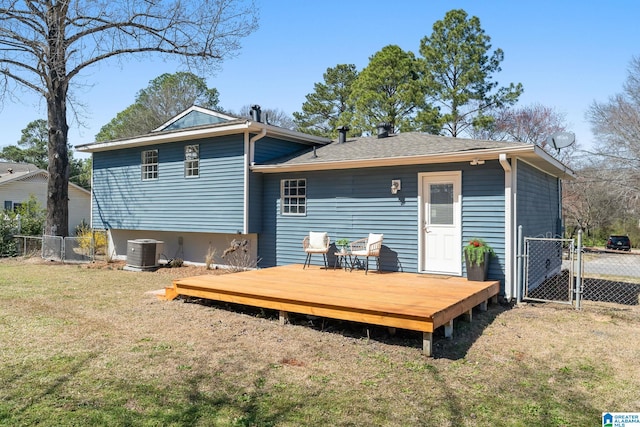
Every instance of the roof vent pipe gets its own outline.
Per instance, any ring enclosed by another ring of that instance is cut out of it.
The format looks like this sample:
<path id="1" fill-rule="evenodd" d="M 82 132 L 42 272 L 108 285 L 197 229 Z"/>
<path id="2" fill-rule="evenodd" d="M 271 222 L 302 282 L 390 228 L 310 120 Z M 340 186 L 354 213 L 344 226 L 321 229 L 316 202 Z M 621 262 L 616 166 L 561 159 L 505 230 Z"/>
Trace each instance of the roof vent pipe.
<path id="1" fill-rule="evenodd" d="M 391 128 L 391 124 L 389 123 L 379 123 L 377 127 L 377 136 L 380 140 L 380 138 L 385 138 L 389 136 L 389 132 Z"/>
<path id="2" fill-rule="evenodd" d="M 347 132 L 351 129 L 347 126 L 342 126 L 337 128 L 338 132 L 339 130 L 339 136 L 338 143 L 344 143 L 346 142 Z"/>
<path id="3" fill-rule="evenodd" d="M 256 122 L 261 122 L 261 106 L 256 104 L 251 106 L 251 112 L 250 112 L 252 120 Z"/>

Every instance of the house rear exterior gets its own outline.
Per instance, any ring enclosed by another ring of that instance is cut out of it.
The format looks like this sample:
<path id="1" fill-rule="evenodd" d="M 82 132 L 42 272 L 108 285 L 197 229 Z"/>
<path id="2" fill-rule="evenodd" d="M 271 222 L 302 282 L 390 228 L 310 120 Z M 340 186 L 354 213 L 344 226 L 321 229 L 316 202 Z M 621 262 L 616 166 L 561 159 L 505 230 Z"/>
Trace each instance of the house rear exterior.
<path id="1" fill-rule="evenodd" d="M 461 249 L 470 238 L 483 238 L 497 253 L 490 265 L 489 278 L 502 280 L 504 297 L 514 298 L 516 228 L 521 225 L 526 236 L 561 234 L 561 178 L 572 176 L 572 172 L 536 145 L 507 142 L 469 140 L 416 133 L 395 134 L 387 137 L 341 138 L 335 142 L 265 124 L 255 116 L 249 121 L 194 107 L 154 132 L 135 138 L 80 146 L 77 150 L 93 153 L 92 226 L 109 230 L 111 252 L 118 257 L 125 257 L 128 239 L 149 238 L 164 241 L 165 256 L 201 264 L 212 247 L 220 254 L 235 239 L 246 239 L 260 268 L 305 261 L 300 241 L 311 231 L 327 231 L 333 243 L 339 238 L 358 239 L 373 233 L 384 233 L 381 269 L 459 276 L 465 275 Z M 214 123 L 196 120 L 197 126 L 185 125 L 185 117 L 217 117 Z M 392 183 L 401 185 L 392 191 Z"/>

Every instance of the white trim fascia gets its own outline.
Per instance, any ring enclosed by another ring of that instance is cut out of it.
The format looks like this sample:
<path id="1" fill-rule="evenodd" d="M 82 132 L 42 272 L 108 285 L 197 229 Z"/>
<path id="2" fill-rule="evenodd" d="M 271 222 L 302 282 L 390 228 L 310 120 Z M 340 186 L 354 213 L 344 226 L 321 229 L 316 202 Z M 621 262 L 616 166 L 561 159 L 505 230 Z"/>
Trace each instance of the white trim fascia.
<path id="1" fill-rule="evenodd" d="M 387 157 L 374 159 L 352 160 L 292 164 L 288 165 L 254 165 L 252 169 L 257 172 L 266 173 L 295 172 L 323 170 L 331 170 L 388 166 L 397 166 L 422 164 L 445 163 L 461 162 L 470 161 L 474 159 L 481 160 L 498 160 L 500 154 L 504 153 L 504 148 L 497 148 L 493 149 L 453 152 L 449 153 L 408 156 Z M 525 147 L 509 150 L 509 154 L 520 153 L 529 153 L 533 152 L 533 147 Z"/>
<path id="2" fill-rule="evenodd" d="M 92 143 L 76 146 L 76 150 L 82 152 L 98 152 L 118 149 L 138 147 L 199 139 L 209 137 L 213 137 L 244 133 L 246 131 L 259 133 L 266 128 L 267 135 L 308 144 L 318 144 L 325 145 L 331 142 L 329 139 L 306 134 L 299 132 L 277 127 L 260 122 L 245 121 L 229 124 L 216 124 L 211 126 L 157 133 L 144 135 L 127 139 Z"/>
<path id="3" fill-rule="evenodd" d="M 506 154 L 508 158 L 516 157 L 527 160 L 531 164 L 544 172 L 552 174 L 561 178 L 567 178 L 576 177 L 575 172 L 534 144 L 524 146 L 495 148 L 480 150 L 470 150 L 455 152 L 409 156 L 401 156 L 354 160 L 341 160 L 321 162 L 311 162 L 291 164 L 261 165 L 252 166 L 253 171 L 263 173 L 298 172 L 378 167 L 461 162 L 465 162 L 473 160 L 499 160 L 500 154 Z M 546 164 L 548 169 L 543 168 Z"/>
<path id="4" fill-rule="evenodd" d="M 575 179 L 577 176 L 576 172 L 572 169 L 565 165 L 542 148 L 537 145 L 533 144 L 535 149 L 535 154 L 541 158 L 559 171 L 561 173 L 555 175 L 559 177 L 565 179 Z M 545 170 L 539 167 L 538 166 L 538 169 Z"/>
<path id="5" fill-rule="evenodd" d="M 77 151 L 86 152 L 98 152 L 124 148 L 140 147 L 144 146 L 203 138 L 210 136 L 218 136 L 242 133 L 248 128 L 248 122 L 244 122 L 222 127 L 218 124 L 217 127 L 210 127 L 187 130 L 175 131 L 166 133 L 150 134 L 145 135 L 124 140 L 120 140 L 100 142 L 78 146 L 75 147 Z"/>

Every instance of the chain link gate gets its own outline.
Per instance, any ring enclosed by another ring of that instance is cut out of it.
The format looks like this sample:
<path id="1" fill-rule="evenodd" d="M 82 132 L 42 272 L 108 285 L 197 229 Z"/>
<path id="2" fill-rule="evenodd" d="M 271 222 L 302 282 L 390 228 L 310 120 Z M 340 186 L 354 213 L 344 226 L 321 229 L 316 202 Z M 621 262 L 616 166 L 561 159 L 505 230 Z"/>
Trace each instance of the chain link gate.
<path id="1" fill-rule="evenodd" d="M 524 275 L 523 298 L 530 301 L 553 302 L 565 304 L 572 304 L 574 300 L 574 259 L 576 251 L 573 239 L 551 238 L 540 238 L 524 237 Z"/>

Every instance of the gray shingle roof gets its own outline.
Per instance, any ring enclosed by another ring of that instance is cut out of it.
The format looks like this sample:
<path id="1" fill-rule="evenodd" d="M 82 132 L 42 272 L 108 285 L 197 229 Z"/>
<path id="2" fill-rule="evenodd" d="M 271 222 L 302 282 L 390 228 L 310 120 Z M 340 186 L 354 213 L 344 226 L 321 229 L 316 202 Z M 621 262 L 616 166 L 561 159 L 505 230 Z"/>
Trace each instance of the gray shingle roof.
<path id="1" fill-rule="evenodd" d="M 335 141 L 328 145 L 316 148 L 315 153 L 311 150 L 304 153 L 277 159 L 264 164 L 269 165 L 291 166 L 301 164 L 314 164 L 344 161 L 372 160 L 377 159 L 390 159 L 402 157 L 414 157 L 466 152 L 481 150 L 510 148 L 528 146 L 528 144 L 513 142 L 477 140 L 440 136 L 414 132 L 391 135 L 386 138 L 370 137 L 348 138 L 343 144 Z"/>
<path id="2" fill-rule="evenodd" d="M 37 166 L 28 163 L 24 163 L 4 162 L 0 161 L 0 184 L 17 179 L 26 175 L 39 171 L 46 173 L 46 171 L 39 170 Z"/>

